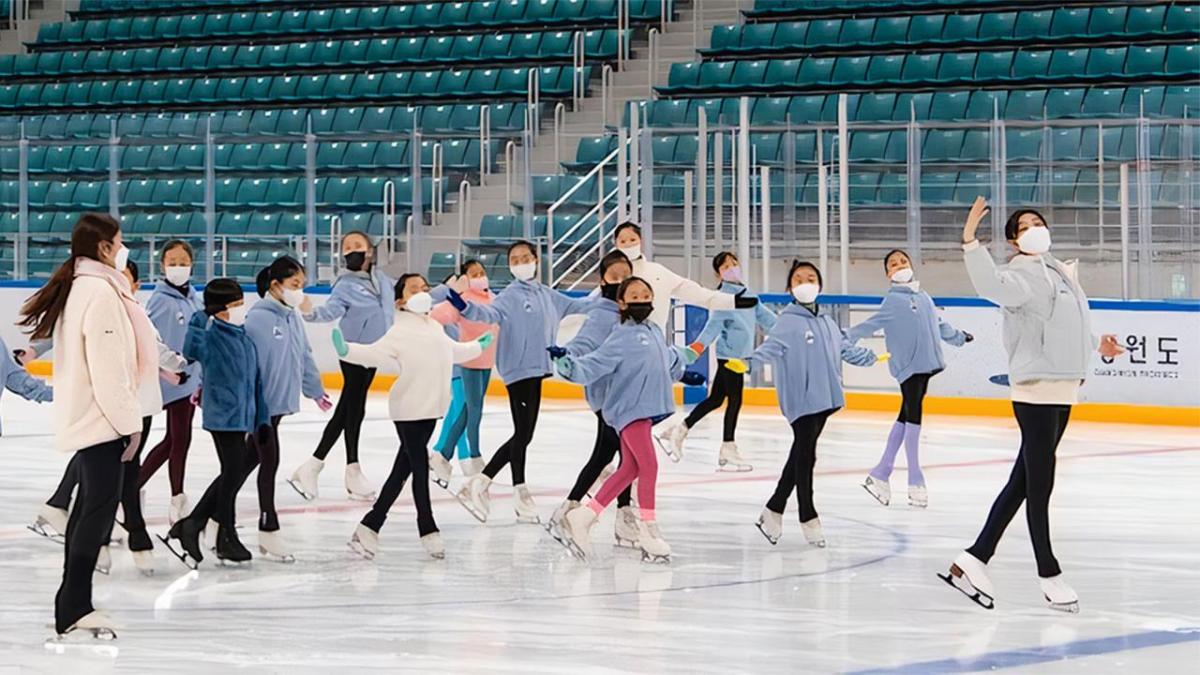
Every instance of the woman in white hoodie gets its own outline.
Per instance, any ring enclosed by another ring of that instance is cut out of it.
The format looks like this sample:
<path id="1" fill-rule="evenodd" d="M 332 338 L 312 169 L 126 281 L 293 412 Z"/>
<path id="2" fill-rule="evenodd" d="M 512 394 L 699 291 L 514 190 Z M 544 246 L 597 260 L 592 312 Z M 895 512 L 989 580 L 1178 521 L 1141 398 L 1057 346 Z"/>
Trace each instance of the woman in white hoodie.
<path id="1" fill-rule="evenodd" d="M 68 522 L 64 548 L 64 575 L 55 602 L 55 629 L 61 638 L 77 631 L 98 638 L 116 638 L 113 621 L 92 607 L 92 576 L 101 548 L 106 542 L 120 496 L 122 462 L 132 459 L 139 445 L 143 418 L 139 395 L 139 382 L 158 376 L 158 357 L 154 329 L 134 298 L 122 271 L 129 257 L 117 221 L 108 215 L 87 212 L 81 216 L 72 233 L 70 257 L 22 307 L 20 325 L 30 329 L 32 340 L 54 338 L 56 446 L 61 452 L 77 452 L 81 456 L 79 497 Z"/>
<path id="2" fill-rule="evenodd" d="M 458 342 L 447 336 L 441 323 L 429 316 L 433 303 L 428 284 L 423 275 L 410 273 L 401 276 L 395 286 L 396 312 L 391 326 L 381 339 L 371 344 L 347 343 L 339 327 L 332 332 L 335 349 L 341 361 L 371 368 L 398 370 L 398 377 L 390 391 L 389 410 L 401 443 L 394 466 L 370 512 L 363 517 L 349 543 L 351 548 L 367 559 L 373 559 L 378 551 L 378 536 L 389 511 L 410 475 L 421 543 L 432 558 L 444 558 L 444 548 L 430 505 L 428 466 L 428 443 L 438 420 L 452 400 L 451 377 L 454 364 L 467 362 L 479 356 L 493 341 L 494 335 L 487 331 L 471 342 Z"/>

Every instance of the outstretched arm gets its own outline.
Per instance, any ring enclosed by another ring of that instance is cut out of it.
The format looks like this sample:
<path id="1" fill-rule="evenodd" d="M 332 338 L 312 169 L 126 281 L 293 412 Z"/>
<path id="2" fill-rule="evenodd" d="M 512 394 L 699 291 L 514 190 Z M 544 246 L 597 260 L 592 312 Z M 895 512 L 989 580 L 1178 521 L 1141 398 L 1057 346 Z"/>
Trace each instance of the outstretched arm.
<path id="1" fill-rule="evenodd" d="M 853 344 L 864 338 L 871 336 L 881 329 L 886 330 L 887 325 L 897 317 L 901 303 L 890 294 L 884 298 L 878 311 L 866 320 L 848 330 L 845 334 L 847 340 Z"/>
<path id="2" fill-rule="evenodd" d="M 622 360 L 622 352 L 617 340 L 608 339 L 598 349 L 588 354 L 576 357 L 568 356 L 560 358 L 555 361 L 559 374 L 569 381 L 585 385 L 590 384 L 612 373 Z"/>

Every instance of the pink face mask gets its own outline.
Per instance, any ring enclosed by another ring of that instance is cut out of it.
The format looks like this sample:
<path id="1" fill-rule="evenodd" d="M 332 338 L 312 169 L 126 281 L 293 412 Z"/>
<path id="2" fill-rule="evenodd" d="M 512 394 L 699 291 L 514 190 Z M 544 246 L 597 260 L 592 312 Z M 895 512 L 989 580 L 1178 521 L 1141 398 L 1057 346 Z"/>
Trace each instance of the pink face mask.
<path id="1" fill-rule="evenodd" d="M 481 292 L 489 290 L 489 279 L 485 276 L 469 279 L 469 288 L 472 290 Z"/>
<path id="2" fill-rule="evenodd" d="M 721 276 L 723 280 L 738 283 L 742 283 L 742 275 L 740 266 L 733 266 L 722 271 Z"/>

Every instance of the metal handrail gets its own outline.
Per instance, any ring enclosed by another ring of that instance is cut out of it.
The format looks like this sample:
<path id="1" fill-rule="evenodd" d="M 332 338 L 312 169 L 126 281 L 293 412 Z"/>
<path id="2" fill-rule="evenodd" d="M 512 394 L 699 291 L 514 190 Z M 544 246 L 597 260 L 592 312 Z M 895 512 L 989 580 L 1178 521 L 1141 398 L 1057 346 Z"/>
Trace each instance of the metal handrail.
<path id="1" fill-rule="evenodd" d="M 505 152 L 505 171 L 506 203 L 509 209 L 512 210 L 512 195 L 514 184 L 513 177 L 516 149 L 516 145 L 515 141 L 510 140 L 506 143 Z"/>
<path id="2" fill-rule="evenodd" d="M 616 211 L 611 211 L 603 219 L 597 219 L 596 223 L 583 234 L 580 239 L 567 253 L 573 252 L 578 245 L 596 233 L 598 243 L 586 252 L 589 253 L 596 251 L 604 245 L 603 227 L 605 223 L 614 218 Z M 551 269 L 551 287 L 555 286 L 573 272 L 582 263 L 586 256 L 580 256 L 555 279 Z M 598 260 L 583 276 L 587 275 L 599 264 Z M 576 286 L 578 282 L 570 287 Z M 584 222 L 581 217 L 580 222 Z"/>
<path id="3" fill-rule="evenodd" d="M 491 145 L 491 109 L 489 104 L 483 104 L 480 108 L 480 175 L 479 184 L 483 187 L 486 183 L 486 178 L 490 175 Z"/>
<path id="4" fill-rule="evenodd" d="M 458 193 L 459 193 L 458 203 L 459 207 L 458 220 L 459 229 L 458 238 L 458 245 L 455 252 L 456 269 L 461 268 L 462 258 L 462 247 L 466 237 L 466 223 L 470 218 L 470 198 L 471 184 L 466 179 L 460 182 Z"/>
<path id="5" fill-rule="evenodd" d="M 444 156 L 444 149 L 441 142 L 435 142 L 432 151 L 432 169 L 431 173 L 433 194 L 432 215 L 433 224 L 437 224 L 442 213 L 442 207 L 444 188 L 443 184 L 444 178 L 443 170 Z M 414 190 L 419 189 L 419 186 L 414 185 Z"/>
<path id="6" fill-rule="evenodd" d="M 601 84 L 602 128 L 607 128 L 611 103 L 613 96 L 612 90 L 613 84 L 613 70 L 611 64 L 604 64 L 601 71 Z"/>
<path id="7" fill-rule="evenodd" d="M 342 218 L 338 215 L 333 215 L 330 220 L 330 257 L 331 262 L 330 266 L 331 274 L 331 278 L 336 278 L 339 266 L 339 255 L 340 241 L 342 237 Z"/>
<path id="8" fill-rule="evenodd" d="M 383 206 L 384 234 L 383 232 L 384 244 L 384 249 L 389 258 L 393 252 L 393 242 L 396 232 L 396 209 L 395 182 L 392 180 L 387 180 L 383 187 L 383 196 L 382 200 Z"/>
<path id="9" fill-rule="evenodd" d="M 659 56 L 659 47 L 658 43 L 659 35 L 659 29 L 655 28 L 650 28 L 647 33 L 648 47 L 647 49 L 649 62 L 648 67 L 648 95 L 652 100 L 656 94 L 654 88 L 657 71 Z"/>
<path id="10" fill-rule="evenodd" d="M 584 41 L 584 35 L 582 31 L 576 31 L 573 36 L 572 89 L 572 110 L 579 110 L 582 103 L 584 88 L 583 76 L 585 65 L 586 53 Z"/>
<path id="11" fill-rule="evenodd" d="M 554 111 L 553 124 L 554 157 L 556 165 L 562 161 L 560 152 L 562 130 L 565 125 L 565 103 L 561 102 L 556 104 Z"/>
<path id="12" fill-rule="evenodd" d="M 527 109 L 534 129 L 540 129 L 540 75 L 539 70 L 535 67 L 529 67 L 527 77 Z"/>

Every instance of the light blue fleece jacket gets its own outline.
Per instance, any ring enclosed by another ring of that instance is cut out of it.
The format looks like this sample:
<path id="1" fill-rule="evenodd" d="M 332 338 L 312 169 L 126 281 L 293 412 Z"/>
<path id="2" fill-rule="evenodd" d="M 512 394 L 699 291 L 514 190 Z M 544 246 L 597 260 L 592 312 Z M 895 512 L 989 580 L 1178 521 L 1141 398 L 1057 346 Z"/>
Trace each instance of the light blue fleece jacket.
<path id="1" fill-rule="evenodd" d="M 585 386 L 607 378 L 601 412 L 604 421 L 619 432 L 631 423 L 643 419 L 656 423 L 671 416 L 675 411 L 673 383 L 683 375 L 685 364 L 678 348 L 666 344 L 664 335 L 657 325 L 648 319 L 641 323 L 627 321 L 618 325 L 598 349 L 577 357 L 568 356 L 560 360 L 560 376 Z"/>
<path id="2" fill-rule="evenodd" d="M 592 306 L 588 311 L 584 322 L 574 338 L 563 346 L 571 357 L 579 357 L 593 352 L 604 343 L 620 323 L 619 307 L 616 302 L 602 297 L 592 298 Z M 601 412 L 607 388 L 608 378 L 600 378 L 584 387 L 586 401 L 593 412 Z"/>
<path id="3" fill-rule="evenodd" d="M 329 299 L 322 305 L 303 317 L 305 321 L 316 323 L 327 323 L 340 319 L 339 327 L 348 343 L 368 344 L 378 341 L 392 325 L 395 310 L 394 281 L 376 266 L 369 272 L 344 271 L 334 280 Z"/>
<path id="4" fill-rule="evenodd" d="M 151 321 L 159 333 L 162 343 L 175 352 L 182 353 L 189 324 L 194 314 L 203 311 L 202 293 L 188 286 L 186 296 L 173 286 L 164 282 L 157 284 L 146 305 L 146 311 Z M 191 396 L 201 385 L 201 368 L 199 363 L 193 363 L 184 368 L 190 378 L 182 385 L 173 384 L 160 380 L 163 404 L 169 404 Z"/>
<path id="5" fill-rule="evenodd" d="M 876 362 L 876 355 L 869 349 L 852 345 L 832 317 L 817 310 L 816 314 L 800 304 L 791 304 L 781 313 L 775 327 L 746 363 L 753 369 L 763 364 L 771 364 L 781 411 L 790 424 L 802 416 L 843 408 L 845 401 L 838 364 L 839 359 L 856 366 L 870 366 Z"/>
<path id="6" fill-rule="evenodd" d="M 559 322 L 567 315 L 585 313 L 590 306 L 591 299 L 573 299 L 538 282 L 513 280 L 495 299 L 490 306 L 468 302 L 461 314 L 469 320 L 499 325 L 500 333 L 497 350 L 497 372 L 507 385 L 526 379 L 547 377 L 552 373 L 550 358 L 546 348 L 555 344 Z"/>
<path id="7" fill-rule="evenodd" d="M 52 401 L 53 395 L 52 388 L 43 381 L 30 375 L 24 368 L 14 361 L 12 354 L 2 338 L 0 338 L 0 396 L 6 388 L 22 398 L 40 403 Z"/>
<path id="8" fill-rule="evenodd" d="M 708 346 L 716 340 L 715 350 L 717 359 L 746 358 L 753 352 L 757 325 L 761 326 L 767 333 L 773 328 L 777 320 L 775 314 L 761 303 L 752 308 L 725 310 L 714 310 L 710 312 L 708 321 L 695 341 Z M 719 289 L 723 292 L 735 296 L 746 291 L 745 285 L 723 280 Z M 746 293 L 745 297 L 754 297 L 753 294 Z"/>
<path id="9" fill-rule="evenodd" d="M 884 331 L 887 350 L 891 356 L 888 365 L 892 376 L 902 383 L 915 374 L 934 374 L 946 368 L 940 341 L 945 341 L 955 346 L 963 346 L 966 335 L 941 319 L 931 297 L 923 291 L 915 290 L 908 284 L 893 284 L 877 312 L 870 318 L 847 331 L 846 336 L 852 344 L 880 330 Z"/>
<path id="10" fill-rule="evenodd" d="M 271 417 L 296 413 L 300 408 L 300 395 L 313 400 L 326 394 L 299 314 L 269 294 L 252 306 L 247 315 L 245 326 L 246 333 L 255 344 L 266 404 Z"/>

